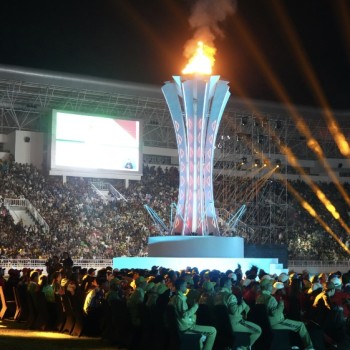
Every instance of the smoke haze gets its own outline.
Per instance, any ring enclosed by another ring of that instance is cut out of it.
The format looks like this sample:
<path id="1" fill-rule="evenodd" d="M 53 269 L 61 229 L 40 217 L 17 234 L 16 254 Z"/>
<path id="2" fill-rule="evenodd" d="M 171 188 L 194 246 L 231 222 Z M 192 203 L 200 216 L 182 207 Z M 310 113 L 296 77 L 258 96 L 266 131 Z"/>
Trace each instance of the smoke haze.
<path id="1" fill-rule="evenodd" d="M 214 47 L 214 42 L 216 37 L 224 38 L 224 34 L 219 25 L 230 15 L 234 14 L 236 10 L 237 4 L 237 0 L 197 0 L 194 5 L 189 19 L 189 23 L 194 32 L 193 37 L 186 44 L 184 54 L 187 58 L 192 55 L 199 40 L 205 42 L 205 44 Z"/>

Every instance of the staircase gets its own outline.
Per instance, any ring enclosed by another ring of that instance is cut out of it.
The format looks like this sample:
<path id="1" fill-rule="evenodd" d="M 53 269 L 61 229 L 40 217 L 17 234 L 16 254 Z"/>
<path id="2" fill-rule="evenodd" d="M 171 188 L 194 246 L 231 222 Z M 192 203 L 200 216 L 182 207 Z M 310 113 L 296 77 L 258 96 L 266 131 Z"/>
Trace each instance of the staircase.
<path id="1" fill-rule="evenodd" d="M 30 201 L 24 198 L 4 198 L 4 205 L 9 211 L 11 215 L 14 219 L 15 224 L 22 220 L 24 226 L 28 226 L 36 224 L 39 224 L 44 232 L 49 232 L 49 227 L 48 225 L 34 206 L 30 202 Z"/>
<path id="2" fill-rule="evenodd" d="M 35 222 L 31 216 L 26 210 L 24 207 L 10 207 L 10 209 L 9 211 L 14 220 L 15 225 L 16 224 L 20 221 L 24 222 L 23 223 L 23 226 L 30 226 L 35 224 Z"/>

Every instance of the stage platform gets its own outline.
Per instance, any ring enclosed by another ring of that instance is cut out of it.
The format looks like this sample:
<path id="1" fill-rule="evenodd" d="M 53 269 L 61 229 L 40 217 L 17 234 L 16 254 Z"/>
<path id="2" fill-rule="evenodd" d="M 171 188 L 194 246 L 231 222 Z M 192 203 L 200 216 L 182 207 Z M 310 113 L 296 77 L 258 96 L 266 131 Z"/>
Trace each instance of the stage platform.
<path id="1" fill-rule="evenodd" d="M 271 274 L 278 274 L 286 271 L 276 258 L 244 258 L 244 240 L 240 237 L 193 236 L 160 236 L 158 237 L 150 237 L 148 246 L 149 252 L 149 257 L 119 257 L 113 259 L 113 268 L 131 268 L 150 269 L 154 266 L 160 266 L 176 270 L 182 270 L 189 266 L 196 267 L 200 270 L 209 269 L 217 269 L 224 272 L 229 269 L 235 270 L 240 263 L 243 273 L 251 268 L 253 264 Z"/>
<path id="2" fill-rule="evenodd" d="M 197 257 L 214 258 L 244 258 L 244 240 L 240 237 L 228 237 L 206 236 L 159 236 L 155 237 L 149 237 L 148 244 L 148 257 L 188 257 L 193 258 Z"/>

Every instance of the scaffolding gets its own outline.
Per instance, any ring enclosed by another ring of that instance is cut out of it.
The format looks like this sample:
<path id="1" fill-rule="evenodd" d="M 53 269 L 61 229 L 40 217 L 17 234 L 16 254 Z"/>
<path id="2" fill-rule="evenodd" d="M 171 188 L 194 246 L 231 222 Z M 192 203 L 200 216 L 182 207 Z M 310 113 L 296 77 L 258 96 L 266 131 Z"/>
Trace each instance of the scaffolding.
<path id="1" fill-rule="evenodd" d="M 288 218 L 288 195 L 286 186 L 278 181 L 268 169 L 274 169 L 279 162 L 278 170 L 283 176 L 290 172 L 287 159 L 281 150 L 281 144 L 288 146 L 298 159 L 316 160 L 315 154 L 308 148 L 306 138 L 299 133 L 294 122 L 283 105 L 261 101 L 247 101 L 231 97 L 223 115 L 216 143 L 214 170 L 214 186 L 215 206 L 220 212 L 220 221 L 225 224 L 243 205 L 245 209 L 232 233 L 244 236 L 247 241 L 254 243 L 273 243 L 288 240 L 289 229 Z M 161 93 L 160 86 L 152 86 L 71 75 L 0 66 L 0 134 L 8 134 L 16 130 L 25 130 L 42 132 L 49 136 L 52 109 L 143 120 L 143 142 L 145 146 L 173 149 L 177 147 L 172 121 L 165 101 Z M 298 113 L 306 120 L 315 137 L 320 144 L 327 158 L 342 158 L 337 147 L 322 118 L 323 110 L 298 106 Z M 347 112 L 337 112 L 335 115 L 346 138 L 350 139 L 350 120 Z M 254 109 L 248 108 L 253 103 Z"/>

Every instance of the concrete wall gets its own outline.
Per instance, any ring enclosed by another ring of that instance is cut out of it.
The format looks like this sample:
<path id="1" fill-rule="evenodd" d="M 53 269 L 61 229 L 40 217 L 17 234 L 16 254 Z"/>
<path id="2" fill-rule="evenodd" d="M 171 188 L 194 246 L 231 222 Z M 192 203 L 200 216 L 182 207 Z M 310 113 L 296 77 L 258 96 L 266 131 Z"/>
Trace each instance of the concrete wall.
<path id="1" fill-rule="evenodd" d="M 271 258 L 269 257 L 277 258 L 279 262 L 283 264 L 284 266 L 288 266 L 288 251 L 287 246 L 270 244 L 263 245 L 245 244 L 244 246 L 245 258 Z"/>
<path id="2" fill-rule="evenodd" d="M 43 133 L 26 131 L 22 131 L 16 130 L 15 132 L 8 135 L 7 147 L 14 156 L 16 162 L 20 163 L 24 163 L 32 164 L 38 168 L 42 170 L 43 160 Z"/>

